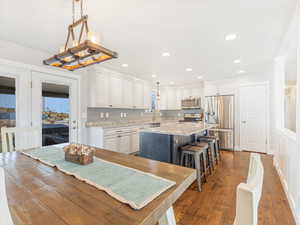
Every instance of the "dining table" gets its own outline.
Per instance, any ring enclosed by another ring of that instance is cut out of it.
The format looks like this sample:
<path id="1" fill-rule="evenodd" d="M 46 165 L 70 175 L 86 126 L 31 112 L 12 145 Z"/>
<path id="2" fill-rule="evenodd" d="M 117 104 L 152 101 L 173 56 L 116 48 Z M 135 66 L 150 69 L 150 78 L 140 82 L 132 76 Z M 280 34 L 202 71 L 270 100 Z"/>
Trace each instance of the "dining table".
<path id="1" fill-rule="evenodd" d="M 57 169 L 25 155 L 21 152 L 8 152 L 0 154 L 0 167 L 3 167 L 5 172 L 5 181 L 9 206 L 15 225 L 154 225 L 158 223 L 161 225 L 175 225 L 176 221 L 172 205 L 196 179 L 196 171 L 192 169 L 148 159 L 137 156 L 125 154 L 97 148 L 95 152 L 95 157 L 111 162 L 148 173 L 176 182 L 174 186 L 164 192 L 140 210 L 136 210 L 112 197 L 105 192 L 72 176 L 66 174 Z"/>

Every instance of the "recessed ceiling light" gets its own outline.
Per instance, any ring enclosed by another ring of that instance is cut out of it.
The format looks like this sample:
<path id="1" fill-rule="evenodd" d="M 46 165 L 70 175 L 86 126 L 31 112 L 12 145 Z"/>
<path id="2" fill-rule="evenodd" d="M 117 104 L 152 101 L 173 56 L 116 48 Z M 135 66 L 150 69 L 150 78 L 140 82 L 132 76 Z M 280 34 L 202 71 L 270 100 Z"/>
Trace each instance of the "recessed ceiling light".
<path id="1" fill-rule="evenodd" d="M 172 81 L 171 80 L 170 85 L 174 85 L 174 82 Z"/>
<path id="2" fill-rule="evenodd" d="M 162 53 L 162 56 L 167 57 L 171 56 L 170 55 L 170 53 L 169 52 L 166 52 Z"/>
<path id="3" fill-rule="evenodd" d="M 236 65 L 237 64 L 241 62 L 241 60 L 239 59 L 237 59 L 233 61 Z"/>
<path id="4" fill-rule="evenodd" d="M 186 68 L 187 73 L 188 72 L 191 72 L 192 70 L 192 68 Z"/>
<path id="5" fill-rule="evenodd" d="M 247 71 L 242 70 L 237 71 L 238 74 L 243 74 Z"/>
<path id="6" fill-rule="evenodd" d="M 122 64 L 122 67 L 128 67 L 128 64 Z"/>
<path id="7" fill-rule="evenodd" d="M 152 78 L 156 78 L 158 76 L 156 74 L 152 74 Z"/>
<path id="8" fill-rule="evenodd" d="M 203 76 L 198 76 L 197 79 L 203 79 Z"/>
<path id="9" fill-rule="evenodd" d="M 231 34 L 227 34 L 225 38 L 225 40 L 230 41 L 235 40 L 237 38 L 237 34 L 233 33 L 229 33 Z"/>

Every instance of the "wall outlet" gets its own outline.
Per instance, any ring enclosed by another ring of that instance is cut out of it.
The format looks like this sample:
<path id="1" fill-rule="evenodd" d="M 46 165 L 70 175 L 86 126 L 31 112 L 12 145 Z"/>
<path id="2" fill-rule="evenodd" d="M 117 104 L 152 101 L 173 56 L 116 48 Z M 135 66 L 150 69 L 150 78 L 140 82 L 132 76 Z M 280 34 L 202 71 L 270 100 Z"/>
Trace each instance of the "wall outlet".
<path id="1" fill-rule="evenodd" d="M 109 118 L 109 112 L 106 112 L 105 117 L 108 118 Z"/>
<path id="2" fill-rule="evenodd" d="M 178 113 L 178 117 L 181 117 L 181 113 Z"/>
<path id="3" fill-rule="evenodd" d="M 123 113 L 123 117 L 126 118 L 127 117 L 127 113 Z"/>
<path id="4" fill-rule="evenodd" d="M 104 113 L 102 111 L 100 114 L 100 118 L 104 118 Z"/>
<path id="5" fill-rule="evenodd" d="M 120 114 L 121 119 L 122 118 L 124 117 L 124 113 L 122 111 Z"/>

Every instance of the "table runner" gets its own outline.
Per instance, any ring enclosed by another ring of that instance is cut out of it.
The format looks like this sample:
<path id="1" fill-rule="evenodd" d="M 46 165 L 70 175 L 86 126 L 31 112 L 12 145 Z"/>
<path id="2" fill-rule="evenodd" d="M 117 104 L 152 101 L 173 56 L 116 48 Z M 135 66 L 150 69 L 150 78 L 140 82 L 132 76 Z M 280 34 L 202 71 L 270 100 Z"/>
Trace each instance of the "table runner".
<path id="1" fill-rule="evenodd" d="M 111 162 L 95 157 L 93 163 L 84 166 L 69 162 L 64 160 L 64 152 L 61 146 L 50 146 L 41 148 L 22 152 L 22 153 L 32 158 L 40 161 L 52 167 L 54 167 L 67 174 L 75 176 L 76 178 L 85 182 L 99 189 L 104 191 L 116 199 L 124 203 L 128 204 L 134 209 L 139 210 L 145 206 L 161 194 L 176 184 L 175 182 L 165 179 L 149 173 L 147 173 L 131 168 Z"/>

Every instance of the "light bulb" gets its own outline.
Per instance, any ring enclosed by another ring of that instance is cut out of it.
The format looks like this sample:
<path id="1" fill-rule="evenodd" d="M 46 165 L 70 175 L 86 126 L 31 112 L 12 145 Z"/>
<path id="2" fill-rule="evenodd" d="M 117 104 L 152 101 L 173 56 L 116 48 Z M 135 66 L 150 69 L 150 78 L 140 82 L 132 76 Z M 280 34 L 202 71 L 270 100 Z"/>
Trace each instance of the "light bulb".
<path id="1" fill-rule="evenodd" d="M 78 46 L 79 42 L 78 44 L 78 40 L 73 40 L 72 45 L 72 47 L 74 47 Z"/>
<path id="2" fill-rule="evenodd" d="M 100 41 L 99 40 L 98 35 L 94 32 L 88 32 L 88 40 L 96 44 Z"/>

